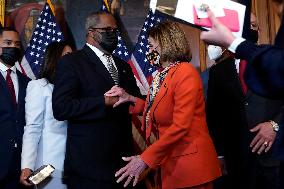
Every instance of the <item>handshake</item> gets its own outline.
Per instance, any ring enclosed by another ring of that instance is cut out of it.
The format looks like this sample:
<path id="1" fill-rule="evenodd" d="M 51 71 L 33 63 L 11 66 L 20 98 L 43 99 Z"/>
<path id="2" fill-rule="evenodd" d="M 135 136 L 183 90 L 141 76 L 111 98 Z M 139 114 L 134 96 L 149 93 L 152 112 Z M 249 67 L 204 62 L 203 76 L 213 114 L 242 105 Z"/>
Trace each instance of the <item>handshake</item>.
<path id="1" fill-rule="evenodd" d="M 116 107 L 123 103 L 130 102 L 135 103 L 136 99 L 135 97 L 129 94 L 123 89 L 117 86 L 113 86 L 111 89 L 104 94 L 105 104 L 105 105 L 110 106 Z"/>

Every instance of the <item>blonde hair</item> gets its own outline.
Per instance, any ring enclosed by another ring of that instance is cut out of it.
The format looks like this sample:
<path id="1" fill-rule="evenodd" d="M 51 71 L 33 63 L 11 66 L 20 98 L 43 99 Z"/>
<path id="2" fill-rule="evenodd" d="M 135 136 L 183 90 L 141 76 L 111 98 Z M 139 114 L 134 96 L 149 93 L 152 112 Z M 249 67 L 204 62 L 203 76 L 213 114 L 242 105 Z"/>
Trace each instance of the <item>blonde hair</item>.
<path id="1" fill-rule="evenodd" d="M 185 34 L 178 25 L 177 23 L 170 21 L 166 21 L 153 28 L 149 31 L 149 36 L 151 37 L 156 41 L 157 41 L 160 46 L 161 50 L 161 61 L 166 62 L 187 61 L 188 63 L 191 59 L 191 54 L 190 47 L 187 41 Z"/>

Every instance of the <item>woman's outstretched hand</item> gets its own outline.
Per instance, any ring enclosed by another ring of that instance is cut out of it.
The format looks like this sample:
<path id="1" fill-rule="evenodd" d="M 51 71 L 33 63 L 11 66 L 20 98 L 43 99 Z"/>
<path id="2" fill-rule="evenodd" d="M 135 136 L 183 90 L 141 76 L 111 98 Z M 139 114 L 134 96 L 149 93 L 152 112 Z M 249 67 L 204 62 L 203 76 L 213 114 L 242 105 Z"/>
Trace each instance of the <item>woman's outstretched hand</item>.
<path id="1" fill-rule="evenodd" d="M 119 177 L 116 182 L 118 183 L 127 178 L 127 179 L 124 184 L 124 187 L 128 186 L 131 181 L 133 180 L 133 185 L 134 187 L 137 183 L 142 172 L 147 168 L 147 164 L 141 159 L 139 155 L 136 156 L 126 157 L 121 158 L 123 159 L 123 160 L 128 162 L 128 164 L 124 167 L 120 169 L 120 170 L 116 172 L 115 177 Z"/>

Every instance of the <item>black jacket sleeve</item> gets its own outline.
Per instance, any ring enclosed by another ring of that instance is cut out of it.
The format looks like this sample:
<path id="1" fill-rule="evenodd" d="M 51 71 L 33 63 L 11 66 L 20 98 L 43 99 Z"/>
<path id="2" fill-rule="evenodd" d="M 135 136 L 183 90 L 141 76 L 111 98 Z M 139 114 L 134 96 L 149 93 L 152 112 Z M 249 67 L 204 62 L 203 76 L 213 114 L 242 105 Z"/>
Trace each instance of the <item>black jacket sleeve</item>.
<path id="1" fill-rule="evenodd" d="M 236 50 L 236 55 L 240 58 L 248 61 L 249 63 L 246 70 L 245 77 L 246 82 L 248 86 L 251 90 L 257 94 L 273 98 L 283 98 L 284 94 L 284 49 L 277 47 L 269 45 L 256 45 L 249 41 L 245 41 L 240 44 Z"/>
<path id="2" fill-rule="evenodd" d="M 209 75 L 206 105 L 206 117 L 209 131 L 215 146 L 217 153 L 220 157 L 224 155 L 224 151 L 223 147 L 224 143 L 224 133 L 222 127 L 222 116 L 223 115 L 222 108 L 220 108 L 220 104 L 222 101 L 222 97 L 220 94 L 222 90 L 219 87 L 218 82 L 216 82 L 217 77 L 216 79 L 218 73 L 216 73 L 215 66 L 210 67 Z"/>
<path id="3" fill-rule="evenodd" d="M 67 57 L 63 57 L 57 64 L 56 70 L 56 74 L 54 83 L 54 87 L 52 99 L 53 113 L 55 118 L 59 120 L 65 120 L 86 121 L 95 120 L 104 117 L 106 113 L 106 109 L 105 105 L 104 96 L 94 97 L 81 97 L 77 94 L 81 91 L 79 91 L 79 79 L 75 72 L 75 69 L 68 59 Z"/>

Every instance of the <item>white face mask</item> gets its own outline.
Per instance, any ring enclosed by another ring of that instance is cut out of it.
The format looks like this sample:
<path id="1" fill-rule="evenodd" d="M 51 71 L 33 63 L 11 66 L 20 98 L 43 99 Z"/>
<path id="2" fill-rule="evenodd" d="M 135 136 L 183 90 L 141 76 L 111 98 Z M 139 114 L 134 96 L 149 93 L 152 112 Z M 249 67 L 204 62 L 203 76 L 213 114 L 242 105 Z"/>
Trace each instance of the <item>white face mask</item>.
<path id="1" fill-rule="evenodd" d="M 212 45 L 209 45 L 207 49 L 208 53 L 209 59 L 214 61 L 220 57 L 222 56 L 223 52 L 221 47 Z"/>

